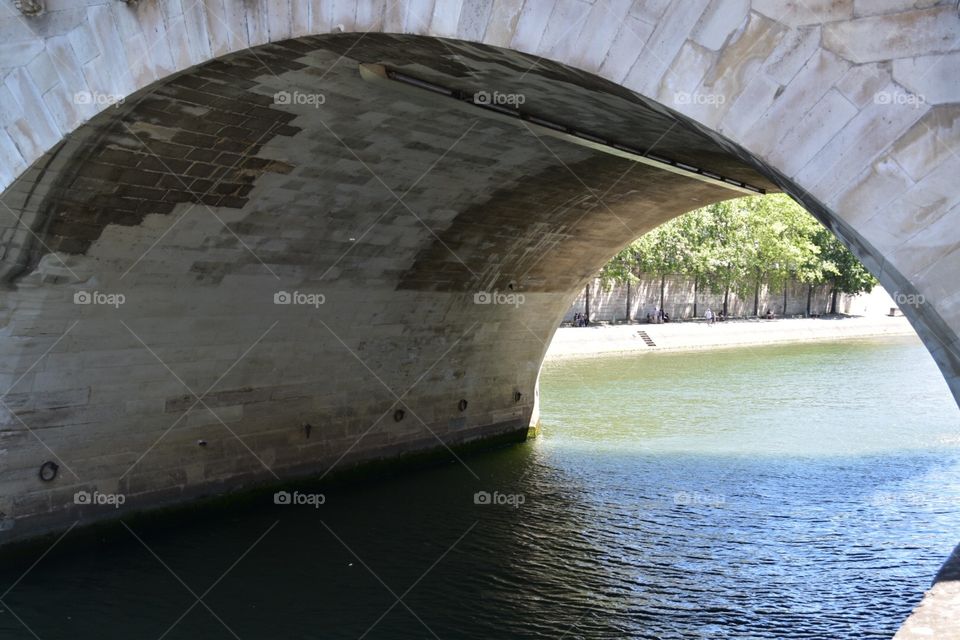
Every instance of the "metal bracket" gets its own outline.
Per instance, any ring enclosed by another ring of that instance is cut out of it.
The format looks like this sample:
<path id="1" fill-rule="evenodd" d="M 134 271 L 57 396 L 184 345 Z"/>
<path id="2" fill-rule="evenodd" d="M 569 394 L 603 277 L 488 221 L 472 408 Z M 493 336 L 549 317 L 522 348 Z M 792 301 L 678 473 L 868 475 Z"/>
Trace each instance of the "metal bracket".
<path id="1" fill-rule="evenodd" d="M 391 85 L 416 92 L 420 94 L 431 93 L 447 97 L 452 104 L 475 115 L 480 114 L 492 119 L 515 124 L 522 123 L 539 135 L 546 135 L 597 151 L 622 158 L 749 195 L 766 194 L 765 189 L 700 168 L 649 153 L 575 129 L 566 125 L 524 113 L 518 109 L 509 108 L 477 100 L 477 94 L 471 95 L 411 76 L 404 73 L 387 69 L 383 65 L 360 63 L 359 68 L 361 77 L 366 81 Z"/>

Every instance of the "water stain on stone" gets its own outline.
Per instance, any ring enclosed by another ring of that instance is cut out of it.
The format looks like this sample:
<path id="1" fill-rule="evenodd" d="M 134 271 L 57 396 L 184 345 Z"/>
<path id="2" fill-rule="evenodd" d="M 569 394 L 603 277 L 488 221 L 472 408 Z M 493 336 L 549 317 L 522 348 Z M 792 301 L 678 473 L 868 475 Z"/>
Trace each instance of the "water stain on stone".
<path id="1" fill-rule="evenodd" d="M 36 237 L 19 261 L 20 267 L 5 277 L 9 283 L 33 270 L 45 253 L 85 254 L 108 225 L 138 226 L 150 214 L 169 215 L 178 204 L 239 209 L 246 205 L 256 180 L 265 173 L 289 173 L 293 167 L 285 162 L 257 157 L 264 145 L 277 136 L 293 136 L 301 130 L 289 124 L 297 115 L 276 108 L 273 97 L 248 92 L 256 83 L 252 78 L 265 73 L 262 65 L 252 63 L 250 54 L 234 54 L 208 63 L 152 88 L 118 108 L 106 109 L 49 154 L 47 162 L 58 154 L 69 153 L 68 158 L 59 157 L 60 170 L 51 174 L 32 229 Z M 300 69 L 302 64 L 268 55 L 269 65 L 280 71 Z"/>

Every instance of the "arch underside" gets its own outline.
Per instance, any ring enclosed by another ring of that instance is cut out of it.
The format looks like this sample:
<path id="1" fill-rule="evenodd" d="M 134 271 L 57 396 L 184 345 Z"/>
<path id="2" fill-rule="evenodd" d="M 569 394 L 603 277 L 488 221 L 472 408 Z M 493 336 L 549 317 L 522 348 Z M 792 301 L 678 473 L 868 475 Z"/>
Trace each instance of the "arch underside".
<path id="1" fill-rule="evenodd" d="M 160 81 L 99 114 L 32 165 L 1 197 L 14 213 L 3 258 L 4 356 L 12 372 L 2 425 L 7 471 L 2 478 L 7 540 L 20 538 L 92 516 L 72 503 L 78 488 L 126 494 L 129 508 L 177 501 L 259 482 L 346 469 L 361 462 L 433 450 L 447 451 L 470 442 L 525 438 L 540 364 L 559 318 L 581 286 L 623 245 L 678 214 L 744 193 L 542 134 L 525 122 L 508 122 L 452 105 L 451 98 L 426 91 L 398 91 L 362 80 L 357 65 L 372 62 L 457 91 L 522 95 L 525 113 L 767 190 L 791 189 L 887 281 L 898 276 L 855 232 L 836 221 L 830 212 L 738 147 L 618 85 L 553 62 L 494 47 L 417 36 L 343 34 L 294 39 L 223 57 Z M 48 459 L 61 465 L 56 482 L 39 482 L 36 470 Z M 481 304 L 483 291 L 515 295 L 505 304 Z M 75 304 L 76 293 L 109 295 L 104 304 Z M 275 304 L 282 291 L 306 304 Z M 308 96 L 278 104 L 277 92 Z M 945 324 L 939 342 L 952 343 Z"/>

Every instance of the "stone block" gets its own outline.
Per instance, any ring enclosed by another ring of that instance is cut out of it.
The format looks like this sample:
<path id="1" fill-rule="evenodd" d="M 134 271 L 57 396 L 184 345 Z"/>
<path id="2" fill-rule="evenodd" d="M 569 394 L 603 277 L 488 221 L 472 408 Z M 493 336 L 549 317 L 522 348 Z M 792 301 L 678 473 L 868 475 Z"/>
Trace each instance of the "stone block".
<path id="1" fill-rule="evenodd" d="M 882 91 L 886 90 L 890 84 L 892 78 L 889 63 L 871 63 L 852 66 L 836 85 L 839 90 L 859 108 L 863 108 L 867 105 L 881 100 Z"/>
<path id="2" fill-rule="evenodd" d="M 709 0 L 687 0 L 682 11 L 668 12 L 662 21 L 658 22 L 633 66 L 623 82 L 626 87 L 646 95 L 655 95 L 664 75 L 686 39 L 700 18 Z"/>
<path id="3" fill-rule="evenodd" d="M 459 9 L 458 24 L 453 36 L 469 41 L 480 42 L 484 40 L 484 35 L 490 20 L 495 2 L 484 0 L 463 0 Z M 441 4 L 447 4 L 438 2 L 435 8 L 435 21 L 437 10 Z"/>
<path id="4" fill-rule="evenodd" d="M 785 2 L 781 0 L 752 0 L 752 9 L 772 19 L 792 27 L 799 27 L 805 25 L 848 21 L 853 15 L 853 8 L 854 0 L 809 0 L 802 2 Z"/>
<path id="5" fill-rule="evenodd" d="M 858 109 L 837 90 L 832 89 L 792 126 L 786 125 L 782 127 L 789 132 L 782 136 L 780 145 L 767 156 L 768 161 L 772 162 L 788 175 L 795 174 L 821 149 L 858 113 Z"/>
<path id="6" fill-rule="evenodd" d="M 854 16 L 859 18 L 874 15 L 878 15 L 890 13 L 898 13 L 915 9 L 929 8 L 938 4 L 938 0 L 854 0 Z"/>
<path id="7" fill-rule="evenodd" d="M 27 166 L 26 162 L 20 153 L 10 136 L 4 131 L 0 129 L 0 184 L 11 184 L 15 179 Z"/>
<path id="8" fill-rule="evenodd" d="M 774 50 L 763 65 L 763 72 L 781 84 L 785 85 L 792 81 L 797 73 L 819 50 L 821 38 L 821 27 L 816 25 L 792 29 L 783 34 Z"/>
<path id="9" fill-rule="evenodd" d="M 571 37 L 569 45 L 563 52 L 564 59 L 574 66 L 596 73 L 604 60 L 619 30 L 627 18 L 632 4 L 631 0 L 615 0 L 610 2 L 594 3 L 590 8 L 576 37 Z"/>
<path id="10" fill-rule="evenodd" d="M 253 47 L 264 44 L 270 41 L 269 30 L 269 22 L 268 13 L 262 7 L 264 3 L 260 2 L 254 3 L 243 3 L 248 46 Z M 314 11 L 314 19 L 316 20 L 319 12 Z M 315 32 L 319 33 L 326 32 L 317 30 Z M 168 20 L 168 30 L 170 29 Z"/>
<path id="11" fill-rule="evenodd" d="M 693 104 L 700 100 L 719 97 L 713 94 L 706 94 L 698 91 L 704 76 L 713 63 L 714 53 L 692 41 L 687 41 L 680 50 L 662 81 L 657 98 L 659 102 L 671 108 L 684 113 L 689 110 Z"/>
<path id="12" fill-rule="evenodd" d="M 623 22 L 606 55 L 600 69 L 600 74 L 616 82 L 621 83 L 636 63 L 638 54 L 646 45 L 654 29 L 652 25 L 628 16 Z"/>
<path id="13" fill-rule="evenodd" d="M 673 0 L 635 0 L 630 11 L 630 18 L 654 25 L 662 18 L 669 7 L 673 10 L 680 10 L 682 6 L 682 2 L 673 2 Z"/>
<path id="14" fill-rule="evenodd" d="M 960 73 L 956 73 L 960 66 L 960 50 L 951 53 L 898 59 L 893 61 L 893 79 L 925 103 L 931 104 L 960 103 Z"/>
<path id="15" fill-rule="evenodd" d="M 38 90 L 25 69 L 16 69 L 6 77 L 5 84 L 8 96 L 12 96 L 15 109 L 19 108 L 23 115 L 7 126 L 7 132 L 28 161 L 36 158 L 59 141 L 60 133 Z"/>
<path id="16" fill-rule="evenodd" d="M 957 36 L 960 23 L 955 7 L 942 6 L 921 10 L 829 23 L 823 27 L 823 47 L 852 62 L 863 63 L 916 57 L 939 53 L 947 53 L 957 49 Z"/>
<path id="17" fill-rule="evenodd" d="M 836 199 L 837 208 L 847 213 L 844 220 L 859 228 L 865 226 L 868 220 L 888 209 L 893 201 L 912 187 L 914 183 L 898 163 L 892 160 L 888 155 L 874 162 L 858 176 Z"/>
<path id="18" fill-rule="evenodd" d="M 271 42 L 277 42 L 303 35 L 310 35 L 310 21 L 314 8 L 314 3 L 274 2 L 268 8 L 268 16 Z M 337 31 L 336 25 L 331 24 L 330 31 Z M 332 5 L 332 2 L 326 2 L 325 5 Z M 330 12 L 332 17 L 332 6 Z"/>
<path id="19" fill-rule="evenodd" d="M 875 103 L 869 105 L 860 111 L 796 177 L 800 182 L 809 181 L 824 202 L 831 202 L 840 189 L 864 168 L 859 163 L 872 161 L 887 146 L 886 139 L 882 141 L 870 134 L 874 131 L 883 130 L 890 136 L 898 137 L 920 118 L 922 111 L 903 108 L 895 105 Z M 895 92 L 897 87 L 889 86 L 886 91 Z M 833 158 L 828 163 L 825 158 Z"/>
<path id="20" fill-rule="evenodd" d="M 45 93 L 51 89 L 59 82 L 59 78 L 49 56 L 46 51 L 40 51 L 26 66 L 31 78 L 41 94 Z"/>
<path id="21" fill-rule="evenodd" d="M 70 31 L 67 36 L 75 53 L 81 64 L 85 64 L 94 58 L 100 55 L 100 51 L 90 25 L 86 23 L 82 23 L 75 29 Z"/>
<path id="22" fill-rule="evenodd" d="M 543 57 L 552 60 L 569 60 L 583 48 L 583 42 L 579 37 L 591 10 L 594 6 L 582 0 L 556 0 L 555 8 L 547 23 L 543 36 L 538 47 Z"/>
<path id="23" fill-rule="evenodd" d="M 483 41 L 494 46 L 509 47 L 512 41 L 525 4 L 524 0 L 494 0 L 491 10 L 490 17 L 485 29 L 483 37 Z"/>
<path id="24" fill-rule="evenodd" d="M 457 37 L 459 29 L 460 15 L 464 4 L 463 0 L 453 0 L 449 2 L 442 2 L 434 3 L 433 12 L 429 24 L 429 32 L 434 35 L 442 37 Z"/>
<path id="25" fill-rule="evenodd" d="M 733 104 L 727 109 L 722 121 L 718 124 L 717 129 L 729 137 L 736 139 L 744 139 L 749 133 L 754 125 L 770 107 L 777 96 L 782 90 L 782 86 L 769 78 L 764 74 L 758 74 L 748 82 L 741 93 L 734 100 Z"/>
<path id="26" fill-rule="evenodd" d="M 933 108 L 921 117 L 908 131 L 895 142 L 891 150 L 891 155 L 915 181 L 920 180 L 933 170 L 952 160 L 960 140 L 960 108 L 954 106 Z"/>
<path id="27" fill-rule="evenodd" d="M 87 20 L 90 25 L 93 36 L 104 62 L 100 67 L 101 73 L 100 79 L 106 83 L 92 88 L 106 94 L 121 96 L 126 96 L 137 88 L 130 73 L 130 69 L 125 55 L 125 51 L 110 7 L 106 6 L 92 6 L 87 8 Z"/>
<path id="28" fill-rule="evenodd" d="M 358 0 L 356 4 L 356 8 L 357 30 L 365 32 L 383 30 L 387 0 Z"/>
<path id="29" fill-rule="evenodd" d="M 410 0 L 405 3 L 405 7 L 402 32 L 426 35 L 430 33 L 430 24 L 432 17 L 436 0 Z"/>
<path id="30" fill-rule="evenodd" d="M 712 0 L 691 35 L 692 40 L 708 49 L 716 51 L 722 48 L 732 33 L 745 26 L 750 8 L 750 0 Z"/>
<path id="31" fill-rule="evenodd" d="M 773 21 L 756 14 L 751 14 L 746 28 L 740 32 L 719 55 L 713 67 L 709 70 L 697 92 L 703 99 L 698 103 L 692 103 L 684 110 L 686 114 L 708 126 L 715 126 L 722 120 L 744 86 L 753 79 L 755 70 L 769 57 L 783 36 L 784 28 Z"/>
<path id="32" fill-rule="evenodd" d="M 816 104 L 820 101 L 834 83 L 845 73 L 849 66 L 846 62 L 828 52 L 821 51 L 808 61 L 792 81 L 775 99 L 773 103 L 745 137 L 744 142 L 753 150 L 764 156 L 778 146 L 785 128 L 788 132 Z"/>
<path id="33" fill-rule="evenodd" d="M 542 2 L 525 2 L 517 20 L 509 46 L 514 49 L 527 53 L 536 54 L 539 50 L 538 46 L 545 32 L 549 20 L 554 10 L 555 4 L 554 0 L 549 0 Z"/>

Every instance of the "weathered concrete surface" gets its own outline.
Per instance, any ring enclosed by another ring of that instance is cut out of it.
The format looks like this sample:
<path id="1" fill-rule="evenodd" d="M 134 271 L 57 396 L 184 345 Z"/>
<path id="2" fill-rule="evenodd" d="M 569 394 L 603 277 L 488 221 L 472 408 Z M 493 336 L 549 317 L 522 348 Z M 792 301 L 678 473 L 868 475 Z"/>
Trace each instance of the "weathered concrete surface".
<path id="1" fill-rule="evenodd" d="M 708 291 L 698 285 L 696 278 L 677 274 L 661 277 L 655 274 L 639 274 L 637 281 L 628 285 L 605 283 L 597 277 L 579 292 L 562 318 L 562 322 L 571 322 L 575 313 L 584 313 L 586 306 L 586 288 L 590 290 L 590 322 L 622 322 L 626 319 L 628 295 L 631 320 L 644 321 L 647 314 L 654 314 L 661 303 L 661 282 L 663 286 L 663 309 L 672 319 L 683 321 L 703 316 L 706 309 L 722 310 L 725 293 Z M 784 287 L 773 289 L 765 285 L 760 288 L 758 299 L 758 311 L 762 316 L 768 309 L 777 317 L 794 317 L 806 315 L 808 300 L 811 315 L 829 315 L 833 298 L 827 287 L 815 287 L 812 292 L 809 286 L 796 281 L 790 281 L 786 286 L 787 299 L 784 307 Z M 880 287 L 867 294 L 850 295 L 838 294 L 836 310 L 839 314 L 863 315 L 868 305 L 871 313 L 885 315 L 898 304 Z M 731 290 L 727 296 L 727 313 L 733 317 L 754 316 L 754 292 L 739 295 Z"/>
<path id="2" fill-rule="evenodd" d="M 71 500 L 78 487 L 126 493 L 130 510 L 253 481 L 525 430 L 537 371 L 556 321 L 590 273 L 621 246 L 655 224 L 730 192 L 449 109 L 439 98 L 398 97 L 358 80 L 357 62 L 379 62 L 465 90 L 523 94 L 529 111 L 668 156 L 789 191 L 835 230 L 894 293 L 915 298 L 905 309 L 956 394 L 960 391 L 960 295 L 957 276 L 960 255 L 957 67 L 960 27 L 955 2 L 773 2 L 765 0 L 527 1 L 204 2 L 87 0 L 75 4 L 48 2 L 47 14 L 25 19 L 8 3 L 0 5 L 0 171 L 3 256 L 3 378 L 6 383 L 0 518 L 7 539 L 97 516 Z M 523 306 L 474 305 L 473 294 L 494 289 L 525 295 Z M 277 291 L 324 294 L 321 307 L 272 304 Z M 120 307 L 72 304 L 79 291 L 126 295 Z M 324 104 L 275 104 L 276 92 L 324 95 Z M 60 462 L 58 478 L 42 483 L 36 471 L 47 460 Z M 475 43 L 379 36 L 379 32 L 454 38 Z M 365 35 L 309 37 L 341 31 Z"/>
<path id="3" fill-rule="evenodd" d="M 931 588 L 895 636 L 893 640 L 957 640 L 960 636 L 960 561 L 960 546 L 958 546 L 938 573 Z"/>

